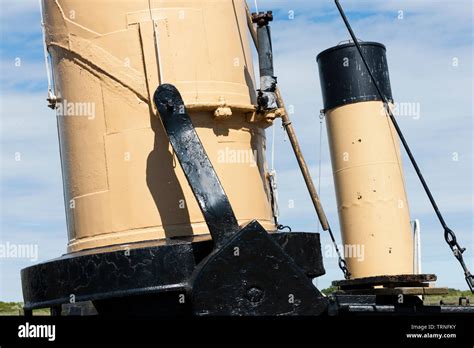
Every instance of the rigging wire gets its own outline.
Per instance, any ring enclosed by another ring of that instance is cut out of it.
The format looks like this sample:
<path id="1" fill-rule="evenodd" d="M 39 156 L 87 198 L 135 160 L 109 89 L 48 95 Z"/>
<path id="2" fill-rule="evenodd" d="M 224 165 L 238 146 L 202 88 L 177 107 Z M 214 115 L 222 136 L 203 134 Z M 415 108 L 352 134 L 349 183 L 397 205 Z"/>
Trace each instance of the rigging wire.
<path id="1" fill-rule="evenodd" d="M 155 17 L 154 14 L 153 16 L 151 0 L 148 0 L 150 19 L 152 22 L 153 28 L 153 32 L 155 44 L 156 57 L 157 61 L 158 72 L 159 84 L 164 84 L 163 71 L 162 62 L 161 58 L 160 45 L 159 30 L 157 30 L 158 22 L 160 20 L 164 18 Z"/>
<path id="2" fill-rule="evenodd" d="M 40 14 L 41 21 L 41 25 L 43 40 L 43 49 L 45 66 L 46 70 L 48 89 L 48 95 L 47 99 L 49 107 L 54 109 L 57 101 L 57 97 L 53 91 L 53 86 L 54 80 L 52 76 L 52 73 L 50 65 L 49 54 L 47 47 L 46 40 L 45 26 L 44 22 L 43 13 L 43 7 L 42 0 L 39 0 Z"/>
<path id="3" fill-rule="evenodd" d="M 318 170 L 318 191 L 321 196 L 321 174 L 322 168 L 321 170 L 322 160 L 322 130 L 323 126 L 324 112 L 321 110 L 319 117 L 320 120 L 319 125 L 319 141 Z M 317 227 L 317 231 L 319 234 L 320 228 L 320 224 L 318 224 Z"/>

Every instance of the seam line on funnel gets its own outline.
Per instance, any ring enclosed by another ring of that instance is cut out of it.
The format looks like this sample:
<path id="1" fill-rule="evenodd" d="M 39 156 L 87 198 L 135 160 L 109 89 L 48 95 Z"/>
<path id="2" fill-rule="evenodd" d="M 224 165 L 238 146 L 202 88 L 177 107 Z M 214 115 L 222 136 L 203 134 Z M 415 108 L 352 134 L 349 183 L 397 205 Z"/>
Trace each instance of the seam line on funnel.
<path id="1" fill-rule="evenodd" d="M 339 169 L 335 171 L 333 171 L 334 174 L 350 169 L 355 168 L 367 166 L 373 165 L 384 164 L 392 164 L 397 165 L 397 162 L 393 161 L 386 161 L 382 162 L 368 162 L 363 164 L 357 165 L 352 166 Z"/>

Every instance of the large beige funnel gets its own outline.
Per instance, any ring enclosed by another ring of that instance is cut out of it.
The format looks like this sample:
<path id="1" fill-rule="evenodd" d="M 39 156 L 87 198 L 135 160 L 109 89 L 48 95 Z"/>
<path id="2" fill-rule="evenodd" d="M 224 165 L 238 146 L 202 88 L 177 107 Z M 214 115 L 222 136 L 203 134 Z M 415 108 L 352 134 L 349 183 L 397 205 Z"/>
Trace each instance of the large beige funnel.
<path id="1" fill-rule="evenodd" d="M 229 198 L 240 224 L 255 218 L 268 230 L 275 230 L 266 175 L 264 128 L 270 124 L 254 117 L 256 99 L 254 77 L 244 1 L 223 0 L 219 1 L 190 0 L 170 1 L 140 0 L 107 0 L 95 1 L 73 0 L 43 0 L 47 48 L 52 58 L 57 101 L 58 123 L 69 238 L 68 251 L 74 251 L 121 243 L 209 233 L 203 217 L 152 105 L 151 98 L 159 83 L 172 83 L 179 89 L 200 138 Z"/>

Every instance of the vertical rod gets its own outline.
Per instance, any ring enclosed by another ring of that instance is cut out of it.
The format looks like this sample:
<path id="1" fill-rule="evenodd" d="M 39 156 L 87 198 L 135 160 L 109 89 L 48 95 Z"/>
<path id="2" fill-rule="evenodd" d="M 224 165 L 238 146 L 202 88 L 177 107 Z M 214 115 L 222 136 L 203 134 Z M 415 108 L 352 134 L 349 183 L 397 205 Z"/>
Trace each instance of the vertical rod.
<path id="1" fill-rule="evenodd" d="M 414 252 L 414 274 L 421 274 L 421 233 L 420 224 L 418 219 L 413 220 L 413 224 Z"/>

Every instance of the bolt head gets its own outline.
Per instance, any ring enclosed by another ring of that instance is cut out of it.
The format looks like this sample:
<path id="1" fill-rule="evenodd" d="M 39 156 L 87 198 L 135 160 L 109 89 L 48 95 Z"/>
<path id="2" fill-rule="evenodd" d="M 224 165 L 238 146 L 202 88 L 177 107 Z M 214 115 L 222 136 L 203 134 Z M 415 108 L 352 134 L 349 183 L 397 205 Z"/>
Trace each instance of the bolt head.
<path id="1" fill-rule="evenodd" d="M 257 287 L 251 287 L 247 292 L 247 298 L 252 304 L 256 304 L 258 303 L 263 299 L 264 291 Z"/>

